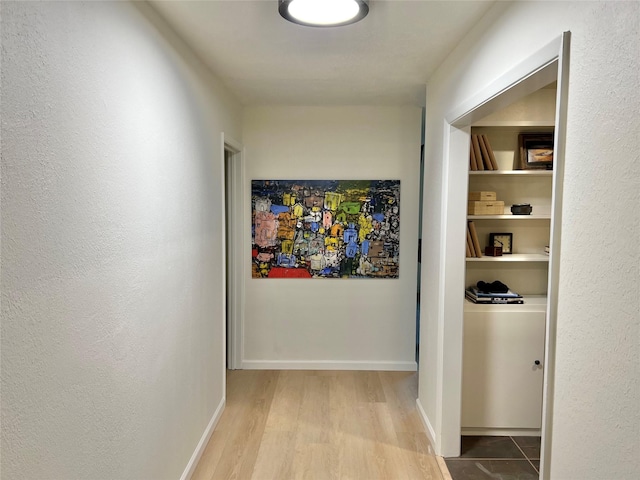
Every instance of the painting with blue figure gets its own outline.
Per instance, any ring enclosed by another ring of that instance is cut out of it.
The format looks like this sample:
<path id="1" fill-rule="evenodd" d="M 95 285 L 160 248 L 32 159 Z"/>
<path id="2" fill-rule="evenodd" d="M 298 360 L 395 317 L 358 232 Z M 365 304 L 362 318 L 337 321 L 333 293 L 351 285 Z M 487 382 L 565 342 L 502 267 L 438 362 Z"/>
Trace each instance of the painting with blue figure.
<path id="1" fill-rule="evenodd" d="M 279 215 L 281 213 L 287 212 L 289 211 L 289 207 L 288 206 L 280 205 L 276 205 L 272 204 L 271 207 L 271 212 L 275 214 L 275 215 Z"/>

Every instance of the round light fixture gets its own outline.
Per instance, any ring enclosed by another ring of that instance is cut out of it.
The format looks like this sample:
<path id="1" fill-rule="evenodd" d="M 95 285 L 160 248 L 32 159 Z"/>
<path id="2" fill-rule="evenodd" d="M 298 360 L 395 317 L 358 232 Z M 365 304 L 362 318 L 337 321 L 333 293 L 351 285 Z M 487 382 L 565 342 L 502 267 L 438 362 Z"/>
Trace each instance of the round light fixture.
<path id="1" fill-rule="evenodd" d="M 281 16 L 287 20 L 301 25 L 319 27 L 341 26 L 354 23 L 365 17 L 369 12 L 368 0 L 279 0 L 279 4 L 278 9 Z"/>

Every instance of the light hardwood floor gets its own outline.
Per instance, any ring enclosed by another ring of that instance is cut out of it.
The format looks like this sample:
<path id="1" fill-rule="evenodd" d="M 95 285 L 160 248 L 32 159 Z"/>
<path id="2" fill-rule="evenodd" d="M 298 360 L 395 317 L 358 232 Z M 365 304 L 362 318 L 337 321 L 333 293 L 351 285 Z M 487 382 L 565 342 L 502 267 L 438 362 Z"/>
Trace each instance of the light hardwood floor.
<path id="1" fill-rule="evenodd" d="M 234 479 L 275 480 L 299 479 L 312 480 L 383 480 L 410 479 L 439 480 L 443 478 L 416 410 L 417 382 L 416 372 L 318 371 L 259 371 L 237 370 L 228 372 L 226 407 L 194 473 L 192 480 Z"/>

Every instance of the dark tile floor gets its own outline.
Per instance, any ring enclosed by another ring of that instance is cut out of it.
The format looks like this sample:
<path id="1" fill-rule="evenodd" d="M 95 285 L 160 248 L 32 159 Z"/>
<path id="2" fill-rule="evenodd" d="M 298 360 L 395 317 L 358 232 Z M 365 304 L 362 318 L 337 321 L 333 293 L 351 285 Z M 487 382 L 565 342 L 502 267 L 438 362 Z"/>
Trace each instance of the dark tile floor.
<path id="1" fill-rule="evenodd" d="M 540 437 L 529 437 L 462 436 L 461 456 L 454 458 L 446 458 L 445 462 L 453 480 L 537 480 L 539 476 Z"/>

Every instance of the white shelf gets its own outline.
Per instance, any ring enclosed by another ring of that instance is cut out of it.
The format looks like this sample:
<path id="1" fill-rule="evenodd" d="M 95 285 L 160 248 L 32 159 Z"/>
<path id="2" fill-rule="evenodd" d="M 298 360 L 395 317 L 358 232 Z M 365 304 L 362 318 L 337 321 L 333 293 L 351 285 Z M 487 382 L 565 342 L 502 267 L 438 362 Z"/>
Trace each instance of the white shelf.
<path id="1" fill-rule="evenodd" d="M 507 175 L 522 176 L 535 176 L 552 177 L 553 173 L 553 170 L 530 169 L 532 170 L 493 170 L 473 171 L 469 171 L 469 175 L 476 176 L 474 175 L 485 176 Z"/>
<path id="2" fill-rule="evenodd" d="M 468 262 L 549 262 L 549 256 L 545 254 L 504 254 L 504 255 L 495 257 L 491 256 L 475 257 L 467 257 L 466 260 Z"/>
<path id="3" fill-rule="evenodd" d="M 465 298 L 464 308 L 464 312 L 488 312 L 492 311 L 509 312 L 546 312 L 547 298 L 546 296 L 538 295 L 530 295 L 532 296 L 523 295 L 524 304 L 476 304 Z"/>
<path id="4" fill-rule="evenodd" d="M 467 218 L 469 220 L 530 220 L 550 220 L 551 217 L 550 214 L 534 215 L 536 214 L 526 215 L 520 215 L 507 214 L 503 215 L 468 215 Z"/>

